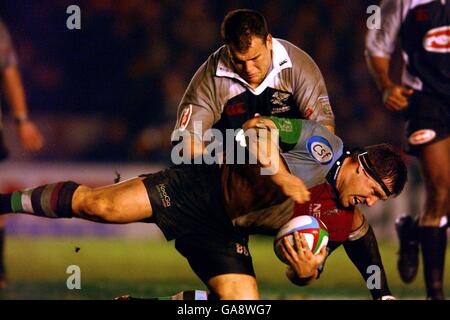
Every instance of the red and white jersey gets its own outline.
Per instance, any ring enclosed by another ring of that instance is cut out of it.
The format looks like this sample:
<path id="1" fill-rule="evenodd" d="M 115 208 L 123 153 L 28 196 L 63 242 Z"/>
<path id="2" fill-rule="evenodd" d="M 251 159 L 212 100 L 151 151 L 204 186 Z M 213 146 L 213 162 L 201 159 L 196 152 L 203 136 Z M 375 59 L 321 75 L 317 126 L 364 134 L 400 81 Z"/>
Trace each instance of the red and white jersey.
<path id="1" fill-rule="evenodd" d="M 213 53 L 203 65 L 197 70 L 186 91 L 179 106 L 177 123 L 171 141 L 178 141 L 176 134 L 185 130 L 201 138 L 206 130 L 213 127 L 221 129 L 239 129 L 245 121 L 254 117 L 255 113 L 265 116 L 276 116 L 288 118 L 300 118 L 312 120 L 325 125 L 334 125 L 334 116 L 329 101 L 328 95 L 324 81 L 319 69 L 310 56 L 300 49 L 287 41 L 273 38 L 272 63 L 264 80 L 257 88 L 253 88 L 240 76 L 235 71 L 227 49 L 223 46 Z M 193 125 L 195 121 L 200 121 L 203 126 L 197 128 Z"/>
<path id="2" fill-rule="evenodd" d="M 403 58 L 405 63 L 402 78 L 403 84 L 417 90 L 446 96 L 450 96 L 450 0 L 381 0 L 381 28 L 368 31 L 366 39 L 366 55 L 389 58 L 394 51 L 397 37 L 400 36 Z"/>
<path id="3" fill-rule="evenodd" d="M 309 215 L 319 219 L 325 224 L 328 229 L 329 235 L 329 240 L 335 242 L 342 242 L 347 241 L 352 230 L 353 219 L 354 215 L 354 207 L 342 207 L 339 203 L 335 193 L 331 185 L 327 183 L 323 183 L 308 190 L 311 192 L 311 200 L 302 204 L 294 204 L 294 217 L 302 215 Z"/>
<path id="4" fill-rule="evenodd" d="M 305 215 L 313 216 L 320 219 L 327 227 L 330 241 L 338 243 L 347 241 L 352 230 L 354 214 L 354 207 L 345 208 L 340 205 L 332 186 L 327 183 L 323 183 L 309 189 L 311 196 L 311 200 L 302 204 L 298 204 L 289 199 L 279 205 L 253 212 L 247 215 L 233 219 L 233 225 L 239 228 L 250 234 L 262 234 L 275 235 L 280 227 L 296 216 Z"/>

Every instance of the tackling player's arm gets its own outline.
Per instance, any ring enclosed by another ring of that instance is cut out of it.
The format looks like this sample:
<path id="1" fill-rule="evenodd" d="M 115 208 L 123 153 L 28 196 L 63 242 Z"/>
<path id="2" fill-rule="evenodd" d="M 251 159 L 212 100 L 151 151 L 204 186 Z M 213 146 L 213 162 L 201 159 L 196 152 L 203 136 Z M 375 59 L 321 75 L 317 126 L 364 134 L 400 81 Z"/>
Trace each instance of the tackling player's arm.
<path id="1" fill-rule="evenodd" d="M 292 84 L 293 96 L 296 103 L 303 118 L 319 123 L 333 133 L 335 132 L 335 121 L 325 82 L 320 69 L 310 56 L 300 49 L 297 48 L 290 53 L 293 61 L 292 76 Z"/>
<path id="2" fill-rule="evenodd" d="M 388 285 L 386 276 L 376 238 L 372 228 L 360 210 L 355 207 L 355 211 L 352 230 L 347 241 L 343 244 L 347 254 L 353 263 L 357 268 L 366 282 L 367 282 L 369 277 L 373 275 L 373 273 L 367 272 L 369 266 L 377 266 L 379 269 L 379 282 L 380 286 L 377 288 L 369 288 L 371 294 L 373 299 L 382 299 L 385 297 L 391 297 L 391 293 Z"/>
<path id="3" fill-rule="evenodd" d="M 279 135 L 275 123 L 270 119 L 261 117 L 257 117 L 249 120 L 242 126 L 245 131 L 246 137 L 250 137 L 247 144 L 249 152 L 254 155 L 261 167 L 268 170 L 265 174 L 269 175 L 274 183 L 279 186 L 283 193 L 287 196 L 291 198 L 296 202 L 303 203 L 310 199 L 310 193 L 301 179 L 295 176 L 290 173 L 280 154 L 278 139 Z M 251 134 L 250 130 L 253 130 Z M 251 137 L 255 137 L 253 140 Z"/>
<path id="4" fill-rule="evenodd" d="M 221 107 L 217 101 L 217 89 L 213 79 L 214 69 L 214 64 L 211 56 L 196 72 L 189 84 L 178 107 L 177 121 L 171 137 L 172 144 L 175 145 L 182 141 L 184 147 L 183 150 L 188 152 L 191 160 L 192 159 L 203 154 L 205 148 L 203 138 L 205 132 L 209 129 L 220 119 Z"/>

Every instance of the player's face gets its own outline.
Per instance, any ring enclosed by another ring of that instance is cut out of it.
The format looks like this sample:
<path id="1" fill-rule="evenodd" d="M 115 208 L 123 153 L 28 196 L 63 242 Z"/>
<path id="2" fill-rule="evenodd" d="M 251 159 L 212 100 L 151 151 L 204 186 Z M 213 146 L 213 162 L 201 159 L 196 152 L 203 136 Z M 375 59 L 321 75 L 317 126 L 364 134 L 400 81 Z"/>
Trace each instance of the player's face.
<path id="1" fill-rule="evenodd" d="M 267 74 L 272 60 L 272 38 L 270 34 L 265 41 L 261 38 L 253 35 L 250 47 L 246 52 L 240 52 L 236 50 L 231 46 L 229 49 L 234 66 L 237 72 L 242 78 L 248 82 L 251 87 L 256 88 L 263 81 Z"/>
<path id="2" fill-rule="evenodd" d="M 387 196 L 379 184 L 371 177 L 370 177 L 360 164 L 354 173 L 344 180 L 339 192 L 339 196 L 341 204 L 346 207 L 353 206 L 360 204 L 364 204 L 370 207 L 374 205 L 379 200 L 388 200 Z M 389 181 L 383 180 L 384 183 L 389 186 Z"/>

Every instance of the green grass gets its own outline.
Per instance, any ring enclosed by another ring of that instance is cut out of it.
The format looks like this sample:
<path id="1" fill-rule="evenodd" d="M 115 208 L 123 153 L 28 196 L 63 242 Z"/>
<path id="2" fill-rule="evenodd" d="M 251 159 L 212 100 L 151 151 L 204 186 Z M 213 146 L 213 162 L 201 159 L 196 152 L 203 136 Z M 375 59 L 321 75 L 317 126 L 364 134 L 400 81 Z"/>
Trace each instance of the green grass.
<path id="1" fill-rule="evenodd" d="M 149 297 L 169 295 L 186 289 L 204 289 L 205 287 L 194 275 L 186 261 L 174 248 L 173 242 L 168 243 L 164 241 L 126 240 L 115 238 L 27 238 L 7 237 L 6 259 L 10 284 L 6 289 L 0 290 L 0 299 L 110 299 L 123 294 L 130 294 L 136 296 Z M 325 270 L 319 281 L 308 287 L 297 287 L 289 283 L 284 274 L 285 267 L 273 254 L 271 237 L 252 238 L 250 246 L 252 253 L 262 298 L 271 299 L 371 299 L 358 272 L 346 256 L 344 251 L 341 247 L 329 257 Z M 406 285 L 401 282 L 396 271 L 396 243 L 382 242 L 380 246 L 391 289 L 398 298 L 422 299 L 424 292 L 421 270 L 414 283 Z M 66 270 L 69 265 L 78 265 L 81 269 L 81 290 L 69 290 L 66 286 L 67 275 Z M 447 288 L 446 295 L 450 297 L 450 285 L 447 274 L 445 287 Z"/>

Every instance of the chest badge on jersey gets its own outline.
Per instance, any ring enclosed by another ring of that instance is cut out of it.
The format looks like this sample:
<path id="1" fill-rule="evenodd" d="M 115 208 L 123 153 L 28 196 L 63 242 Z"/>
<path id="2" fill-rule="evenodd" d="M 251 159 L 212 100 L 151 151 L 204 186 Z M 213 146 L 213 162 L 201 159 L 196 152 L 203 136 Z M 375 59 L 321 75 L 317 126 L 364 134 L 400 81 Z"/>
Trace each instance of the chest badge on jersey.
<path id="1" fill-rule="evenodd" d="M 275 114 L 282 113 L 289 111 L 291 108 L 287 103 L 288 100 L 290 96 L 290 94 L 277 91 L 272 95 L 272 97 L 270 101 L 274 106 L 272 107 L 271 114 Z"/>
<path id="2" fill-rule="evenodd" d="M 333 150 L 331 144 L 324 137 L 320 136 L 311 136 L 307 141 L 307 148 L 310 155 L 316 160 L 320 163 L 324 165 L 328 164 L 332 161 L 333 157 Z"/>

